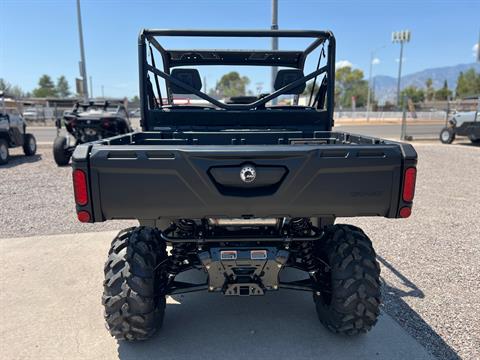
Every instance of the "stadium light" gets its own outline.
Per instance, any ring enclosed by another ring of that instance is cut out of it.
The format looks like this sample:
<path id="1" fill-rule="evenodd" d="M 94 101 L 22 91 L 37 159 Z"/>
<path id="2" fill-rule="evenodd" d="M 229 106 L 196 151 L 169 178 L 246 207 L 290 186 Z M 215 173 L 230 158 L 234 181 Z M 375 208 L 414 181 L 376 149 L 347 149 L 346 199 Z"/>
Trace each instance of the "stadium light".
<path id="1" fill-rule="evenodd" d="M 404 30 L 400 31 L 392 32 L 392 43 L 400 43 L 400 48 L 399 67 L 397 85 L 397 108 L 400 104 L 400 91 L 401 75 L 403 59 L 403 49 L 404 43 L 406 43 L 410 42 L 411 36 L 411 32 L 408 30 Z"/>

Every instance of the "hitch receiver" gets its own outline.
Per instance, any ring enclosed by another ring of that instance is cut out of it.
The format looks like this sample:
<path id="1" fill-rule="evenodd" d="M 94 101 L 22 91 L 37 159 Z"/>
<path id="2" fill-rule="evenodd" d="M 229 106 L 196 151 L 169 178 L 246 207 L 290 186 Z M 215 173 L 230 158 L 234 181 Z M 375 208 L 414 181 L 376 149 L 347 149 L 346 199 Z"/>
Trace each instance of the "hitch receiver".
<path id="1" fill-rule="evenodd" d="M 264 295 L 266 290 L 277 290 L 279 286 L 279 273 L 288 260 L 289 252 L 285 250 L 281 250 L 275 247 L 247 248 L 243 247 L 233 248 L 226 248 L 212 247 L 207 251 L 203 251 L 198 255 L 208 275 L 208 285 L 209 291 L 222 291 L 225 295 L 234 296 L 241 296 Z"/>

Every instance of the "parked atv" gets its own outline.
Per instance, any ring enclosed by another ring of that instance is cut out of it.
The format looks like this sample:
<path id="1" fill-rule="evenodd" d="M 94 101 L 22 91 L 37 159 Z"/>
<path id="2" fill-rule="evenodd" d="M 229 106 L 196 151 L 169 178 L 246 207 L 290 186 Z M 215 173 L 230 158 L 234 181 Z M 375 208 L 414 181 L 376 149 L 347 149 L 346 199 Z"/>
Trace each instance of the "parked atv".
<path id="1" fill-rule="evenodd" d="M 454 112 L 452 116 L 449 120 L 447 126 L 440 131 L 440 141 L 445 144 L 451 144 L 455 140 L 456 136 L 466 136 L 474 144 L 480 144 L 480 98 L 477 98 L 477 109 L 473 111 L 464 111 Z"/>
<path id="2" fill-rule="evenodd" d="M 90 142 L 117 135 L 132 132 L 132 128 L 128 116 L 127 112 L 123 104 L 119 102 L 105 101 L 101 102 L 76 103 L 72 111 L 64 113 L 62 120 L 57 120 L 56 125 L 59 131 L 59 134 L 54 141 L 53 149 L 53 153 L 55 161 L 59 166 L 63 166 L 67 165 L 74 150 L 77 145 Z M 62 126 L 62 121 L 68 134 L 60 136 L 60 130 Z"/>
<path id="3" fill-rule="evenodd" d="M 417 154 L 411 145 L 382 139 L 334 131 L 335 38 L 330 31 L 304 31 L 142 30 L 139 40 L 140 88 L 142 131 L 77 146 L 72 158 L 74 196 L 79 222 L 92 223 L 115 219 L 137 219 L 140 225 L 120 232 L 112 243 L 104 269 L 105 276 L 103 298 L 107 327 L 114 338 L 130 341 L 148 339 L 161 327 L 168 295 L 205 291 L 232 296 L 259 296 L 282 289 L 311 292 L 320 321 L 332 332 L 349 335 L 367 332 L 376 324 L 380 312 L 381 294 L 380 270 L 372 242 L 359 227 L 334 223 L 337 217 L 378 216 L 389 218 L 408 218 L 412 211 L 416 174 Z M 237 97 L 221 101 L 203 92 L 199 68 L 210 66 L 234 66 L 279 67 L 271 92 L 254 97 Z M 255 50 L 203 49 L 171 50 L 159 44 L 158 39 L 166 36 L 221 37 L 225 39 L 278 37 L 311 39 L 310 45 L 302 50 Z M 174 94 L 197 96 L 206 102 L 182 105 L 175 103 Z M 298 97 L 311 79 L 310 100 L 303 106 L 298 105 Z M 199 271 L 202 275 L 201 282 L 187 281 L 186 271 Z M 301 278 L 282 277 L 281 273 L 293 269 L 302 274 Z M 154 47 L 163 58 L 161 70 L 155 66 Z M 304 74 L 306 63 L 319 65 Z M 310 54 L 320 54 L 316 61 L 306 61 Z M 280 98 L 284 104 L 277 106 L 270 101 Z M 166 88 L 166 99 L 160 92 Z"/>
<path id="4" fill-rule="evenodd" d="M 37 147 L 35 138 L 33 135 L 26 132 L 26 123 L 21 115 L 16 111 L 9 113 L 6 111 L 3 100 L 3 93 L 0 93 L 0 97 L 2 98 L 2 105 L 0 108 L 0 166 L 8 163 L 10 157 L 9 152 L 9 148 L 12 148 L 22 146 L 25 156 L 31 156 L 35 155 Z"/>

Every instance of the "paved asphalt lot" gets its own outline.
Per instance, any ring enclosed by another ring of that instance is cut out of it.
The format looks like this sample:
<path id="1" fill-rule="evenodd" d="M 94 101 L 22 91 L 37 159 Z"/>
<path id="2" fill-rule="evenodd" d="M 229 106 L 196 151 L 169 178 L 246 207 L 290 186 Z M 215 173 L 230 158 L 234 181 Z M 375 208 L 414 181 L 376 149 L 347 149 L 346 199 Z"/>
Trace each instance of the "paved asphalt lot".
<path id="1" fill-rule="evenodd" d="M 419 159 L 419 174 L 414 212 L 409 220 L 390 220 L 379 218 L 339 219 L 362 227 L 372 239 L 379 254 L 384 282 L 384 316 L 375 330 L 360 340 L 338 340 L 323 330 L 314 317 L 311 300 L 298 293 L 273 294 L 263 298 L 230 300 L 206 294 L 190 295 L 179 301 L 183 306 L 170 305 L 165 330 L 159 337 L 138 347 L 122 344 L 115 355 L 125 359 L 160 356 L 182 358 L 195 349 L 203 349 L 202 357 L 228 356 L 230 350 L 238 359 L 244 350 L 253 357 L 282 357 L 313 358 L 320 354 L 327 358 L 350 358 L 358 352 L 361 358 L 393 358 L 393 354 L 405 358 L 424 358 L 424 353 L 404 337 L 395 324 L 399 325 L 429 352 L 442 359 L 480 359 L 480 286 L 480 240 L 478 180 L 480 176 L 480 148 L 468 144 L 450 145 L 416 143 Z M 73 208 L 70 169 L 55 167 L 49 147 L 39 149 L 39 155 L 30 159 L 15 155 L 10 164 L 0 168 L 0 259 L 2 272 L 0 279 L 0 358 L 37 358 L 43 354 L 48 358 L 94 358 L 109 357 L 116 347 L 101 326 L 101 309 L 99 305 L 102 266 L 112 234 L 40 237 L 49 234 L 69 234 L 118 229 L 129 226 L 136 222 L 111 222 L 89 225 L 76 222 Z M 215 309 L 211 323 L 206 313 Z"/>

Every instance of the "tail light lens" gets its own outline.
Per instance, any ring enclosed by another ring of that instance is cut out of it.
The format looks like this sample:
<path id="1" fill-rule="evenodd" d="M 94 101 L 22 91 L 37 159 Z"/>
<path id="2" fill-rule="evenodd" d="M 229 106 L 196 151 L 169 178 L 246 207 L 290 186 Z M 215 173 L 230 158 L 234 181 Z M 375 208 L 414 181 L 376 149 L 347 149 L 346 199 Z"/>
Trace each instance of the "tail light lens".
<path id="1" fill-rule="evenodd" d="M 107 128 L 109 128 L 111 126 L 110 119 L 102 119 L 102 127 Z"/>
<path id="2" fill-rule="evenodd" d="M 405 202 L 412 202 L 414 197 L 416 178 L 416 168 L 412 167 L 405 169 L 404 177 L 404 181 L 402 197 Z"/>
<path id="3" fill-rule="evenodd" d="M 86 211 L 79 211 L 77 214 L 78 220 L 81 222 L 87 223 L 90 222 L 91 216 L 90 218 L 90 213 Z"/>
<path id="4" fill-rule="evenodd" d="M 411 208 L 407 207 L 403 207 L 402 209 L 401 207 L 399 214 L 401 218 L 408 218 L 411 214 Z"/>
<path id="5" fill-rule="evenodd" d="M 79 169 L 77 169 L 73 171 L 73 180 L 75 200 L 78 205 L 83 206 L 87 204 L 88 202 L 88 197 L 87 182 L 86 175 L 84 171 Z"/>

